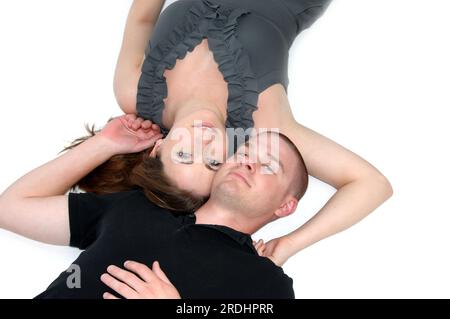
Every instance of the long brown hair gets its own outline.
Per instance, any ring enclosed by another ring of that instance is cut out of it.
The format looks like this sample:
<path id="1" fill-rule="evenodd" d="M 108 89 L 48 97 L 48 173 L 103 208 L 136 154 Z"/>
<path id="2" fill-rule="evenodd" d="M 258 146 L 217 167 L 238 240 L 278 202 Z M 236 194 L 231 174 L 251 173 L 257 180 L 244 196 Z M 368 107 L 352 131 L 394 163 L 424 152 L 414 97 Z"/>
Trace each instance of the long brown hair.
<path id="1" fill-rule="evenodd" d="M 164 172 L 163 164 L 159 157 L 153 158 L 148 155 L 151 149 L 148 149 L 138 153 L 115 155 L 92 171 L 73 186 L 72 191 L 77 188 L 87 192 L 91 192 L 99 195 L 136 189 L 141 188 L 149 200 L 160 207 L 174 211 L 181 212 L 193 212 L 199 208 L 206 200 L 206 198 L 201 198 L 190 193 L 175 186 Z M 64 148 L 62 152 L 74 148 L 99 132 L 94 126 L 84 125 L 89 135 L 75 139 L 69 146 Z"/>

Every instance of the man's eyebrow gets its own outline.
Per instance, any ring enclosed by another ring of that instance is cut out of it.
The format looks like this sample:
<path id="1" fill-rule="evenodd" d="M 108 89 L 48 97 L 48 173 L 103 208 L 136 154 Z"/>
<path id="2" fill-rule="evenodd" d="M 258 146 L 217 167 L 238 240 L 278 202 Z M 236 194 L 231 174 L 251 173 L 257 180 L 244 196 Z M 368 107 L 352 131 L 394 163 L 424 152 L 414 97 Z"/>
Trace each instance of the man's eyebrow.
<path id="1" fill-rule="evenodd" d="M 280 159 L 279 159 L 273 155 L 269 153 L 267 153 L 268 157 L 269 157 L 274 161 L 278 163 L 283 173 L 285 173 L 284 166 Z"/>

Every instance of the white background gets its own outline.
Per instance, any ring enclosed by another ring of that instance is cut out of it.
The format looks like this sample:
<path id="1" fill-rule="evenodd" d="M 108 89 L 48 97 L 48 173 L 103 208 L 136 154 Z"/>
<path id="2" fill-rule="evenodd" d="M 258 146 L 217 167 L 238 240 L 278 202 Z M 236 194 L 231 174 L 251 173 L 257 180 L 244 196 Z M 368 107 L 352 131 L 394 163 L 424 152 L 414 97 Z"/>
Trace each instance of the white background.
<path id="1" fill-rule="evenodd" d="M 449 244 L 450 212 L 448 202 L 449 163 L 450 53 L 450 1 L 444 0 L 334 0 L 323 17 L 297 39 L 291 50 L 289 95 L 296 119 L 301 123 L 336 141 L 371 162 L 388 177 L 394 187 L 394 196 L 359 224 L 344 232 L 311 246 L 290 259 L 283 268 L 294 280 L 296 298 L 413 298 L 450 297 L 450 270 Z M 0 2 L 0 150 L 0 192 L 26 172 L 53 158 L 70 140 L 83 134 L 84 122 L 102 124 L 111 116 L 120 114 L 112 89 L 112 79 L 125 21 L 131 1 L 85 0 L 9 0 Z M 80 253 L 76 249 L 39 244 L 0 229 L 0 298 L 30 298 L 43 291 Z M 335 190 L 314 179 L 296 214 L 264 228 L 255 238 L 269 239 L 293 230 L 320 209 Z"/>

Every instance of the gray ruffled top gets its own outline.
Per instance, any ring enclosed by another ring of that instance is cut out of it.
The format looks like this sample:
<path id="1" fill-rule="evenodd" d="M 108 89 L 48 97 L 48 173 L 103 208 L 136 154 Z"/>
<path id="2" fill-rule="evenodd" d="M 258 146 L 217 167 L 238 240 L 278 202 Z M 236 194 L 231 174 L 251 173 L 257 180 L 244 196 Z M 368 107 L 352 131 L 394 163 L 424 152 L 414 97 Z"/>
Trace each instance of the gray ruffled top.
<path id="1" fill-rule="evenodd" d="M 208 38 L 208 44 L 228 86 L 228 99 L 226 127 L 247 129 L 253 127 L 252 113 L 257 109 L 258 94 L 275 83 L 280 83 L 287 89 L 288 84 L 287 69 L 289 48 L 298 33 L 298 19 L 288 6 L 280 4 L 279 0 L 179 0 L 166 8 L 161 14 L 154 28 L 146 54 L 138 86 L 137 101 L 137 111 L 138 115 L 159 125 L 164 135 L 169 131 L 162 124 L 162 117 L 164 106 L 163 100 L 167 97 L 167 86 L 163 71 L 174 68 L 177 59 L 183 59 L 187 53 L 192 51 L 204 38 Z"/>

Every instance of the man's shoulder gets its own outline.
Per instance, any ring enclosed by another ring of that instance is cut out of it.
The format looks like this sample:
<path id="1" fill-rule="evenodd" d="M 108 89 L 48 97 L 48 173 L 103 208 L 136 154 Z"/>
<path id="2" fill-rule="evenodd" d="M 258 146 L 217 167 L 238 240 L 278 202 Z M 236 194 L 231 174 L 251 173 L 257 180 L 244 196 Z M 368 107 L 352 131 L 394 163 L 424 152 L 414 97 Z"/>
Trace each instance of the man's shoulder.
<path id="1" fill-rule="evenodd" d="M 295 298 L 293 287 L 293 280 L 284 271 L 282 267 L 280 267 L 274 263 L 268 258 L 257 255 L 252 256 L 253 261 L 247 270 L 257 274 L 255 285 L 259 286 L 258 293 L 260 298 L 289 299 Z"/>
<path id="2" fill-rule="evenodd" d="M 272 279 L 267 282 L 267 289 L 270 298 L 281 299 L 291 299 L 295 298 L 293 287 L 293 279 L 285 273 L 283 269 L 272 262 L 269 258 L 261 257 L 268 264 L 268 268 L 271 274 L 270 278 Z"/>
<path id="3" fill-rule="evenodd" d="M 143 189 L 138 188 L 136 189 L 117 193 L 113 206 L 119 210 L 126 211 L 129 216 L 134 215 L 144 215 L 148 217 L 152 217 L 160 219 L 166 219 L 170 221 L 177 218 L 177 214 L 167 209 L 160 207 L 149 200 L 145 193 Z"/>

